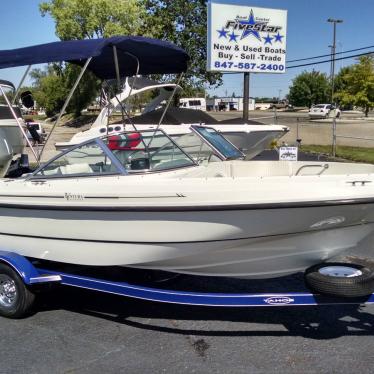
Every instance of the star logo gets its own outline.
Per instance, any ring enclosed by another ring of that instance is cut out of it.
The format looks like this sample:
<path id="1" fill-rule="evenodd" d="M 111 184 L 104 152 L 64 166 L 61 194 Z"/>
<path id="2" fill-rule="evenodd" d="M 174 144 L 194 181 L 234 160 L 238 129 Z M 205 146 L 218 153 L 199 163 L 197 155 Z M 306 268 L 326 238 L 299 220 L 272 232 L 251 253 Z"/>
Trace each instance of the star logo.
<path id="1" fill-rule="evenodd" d="M 231 34 L 229 34 L 229 42 L 233 41 L 237 42 L 236 38 L 240 35 L 234 34 L 234 32 L 233 30 Z"/>
<path id="2" fill-rule="evenodd" d="M 265 40 L 264 44 L 268 44 L 272 45 L 272 41 L 273 39 L 268 33 L 267 37 L 262 38 Z"/>
<path id="3" fill-rule="evenodd" d="M 219 38 L 223 37 L 226 38 L 227 36 L 228 31 L 226 30 L 222 27 L 222 28 L 221 30 L 217 30 L 217 31 L 219 34 Z"/>
<path id="4" fill-rule="evenodd" d="M 254 35 L 260 42 L 261 40 L 261 38 L 259 32 L 253 29 L 253 26 L 257 24 L 261 24 L 264 22 L 256 22 L 255 19 L 254 14 L 252 8 L 249 16 L 248 19 L 249 20 L 240 20 L 239 23 L 241 25 L 247 25 L 247 28 L 243 30 L 243 32 L 240 39 L 242 39 L 241 40 L 250 35 Z"/>
<path id="5" fill-rule="evenodd" d="M 284 38 L 284 35 L 280 35 L 279 32 L 279 30 L 277 34 L 278 35 L 273 36 L 275 37 L 275 42 L 281 42 L 282 44 L 282 38 Z"/>

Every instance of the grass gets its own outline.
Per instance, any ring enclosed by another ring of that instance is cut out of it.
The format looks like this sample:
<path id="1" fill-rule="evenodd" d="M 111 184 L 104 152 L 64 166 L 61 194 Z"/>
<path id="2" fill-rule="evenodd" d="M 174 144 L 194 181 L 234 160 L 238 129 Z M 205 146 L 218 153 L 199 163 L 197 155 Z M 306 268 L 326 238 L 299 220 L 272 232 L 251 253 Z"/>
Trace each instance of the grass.
<path id="1" fill-rule="evenodd" d="M 46 116 L 44 115 L 24 115 L 23 117 L 26 121 L 26 119 L 30 119 L 34 121 L 45 120 L 46 118 Z"/>
<path id="2" fill-rule="evenodd" d="M 345 146 L 337 146 L 336 151 L 336 157 L 358 162 L 374 163 L 374 148 L 368 148 Z M 301 145 L 301 151 L 306 152 L 319 153 L 323 153 L 331 155 L 332 150 L 332 146 L 316 145 Z"/>

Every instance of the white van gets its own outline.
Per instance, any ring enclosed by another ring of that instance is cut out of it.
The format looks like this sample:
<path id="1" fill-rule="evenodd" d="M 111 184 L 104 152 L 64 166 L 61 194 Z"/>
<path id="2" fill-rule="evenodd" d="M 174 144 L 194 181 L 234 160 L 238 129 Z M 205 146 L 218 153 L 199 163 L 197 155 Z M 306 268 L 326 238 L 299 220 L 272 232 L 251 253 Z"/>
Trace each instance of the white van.
<path id="1" fill-rule="evenodd" d="M 206 102 L 205 98 L 181 98 L 179 101 L 179 105 L 181 108 L 185 108 L 199 110 L 206 111 Z"/>

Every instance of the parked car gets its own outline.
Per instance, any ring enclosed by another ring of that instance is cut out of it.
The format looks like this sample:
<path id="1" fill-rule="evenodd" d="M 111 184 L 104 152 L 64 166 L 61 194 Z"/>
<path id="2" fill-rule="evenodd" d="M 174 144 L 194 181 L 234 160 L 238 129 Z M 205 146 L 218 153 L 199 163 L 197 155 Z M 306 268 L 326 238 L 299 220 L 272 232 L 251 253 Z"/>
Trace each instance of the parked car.
<path id="1" fill-rule="evenodd" d="M 334 117 L 339 118 L 341 114 L 341 113 L 340 109 L 336 107 L 332 104 L 318 104 L 311 107 L 308 113 L 310 119 L 321 118 L 325 118 Z"/>

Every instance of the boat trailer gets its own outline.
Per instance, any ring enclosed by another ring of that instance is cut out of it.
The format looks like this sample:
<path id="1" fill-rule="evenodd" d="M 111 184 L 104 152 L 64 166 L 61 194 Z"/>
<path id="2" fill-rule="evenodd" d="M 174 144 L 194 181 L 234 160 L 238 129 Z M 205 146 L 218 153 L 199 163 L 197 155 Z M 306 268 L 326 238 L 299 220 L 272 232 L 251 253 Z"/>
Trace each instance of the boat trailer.
<path id="1" fill-rule="evenodd" d="M 363 297 L 343 298 L 303 292 L 288 293 L 215 293 L 179 291 L 155 288 L 128 283 L 97 278 L 84 275 L 68 273 L 57 270 L 45 269 L 41 268 L 25 257 L 13 252 L 0 251 L 0 315 L 13 318 L 22 317 L 30 309 L 33 299 L 28 293 L 33 286 L 44 284 L 58 284 L 134 298 L 143 300 L 185 305 L 219 307 L 262 307 L 297 306 L 360 304 L 374 304 L 374 294 Z M 21 308 L 17 305 L 22 303 Z M 25 301 L 20 303 L 19 300 Z"/>

